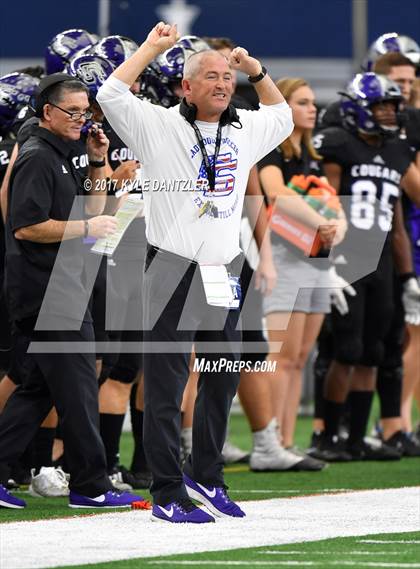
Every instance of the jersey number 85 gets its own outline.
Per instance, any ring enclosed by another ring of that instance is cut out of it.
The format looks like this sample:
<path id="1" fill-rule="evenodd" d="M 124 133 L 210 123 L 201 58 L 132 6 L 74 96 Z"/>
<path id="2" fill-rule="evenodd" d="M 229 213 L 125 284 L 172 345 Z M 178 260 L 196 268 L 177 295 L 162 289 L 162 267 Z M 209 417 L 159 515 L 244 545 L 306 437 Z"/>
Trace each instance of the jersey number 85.
<path id="1" fill-rule="evenodd" d="M 353 184 L 352 189 L 351 207 L 350 218 L 351 222 L 357 229 L 368 230 L 372 228 L 377 216 L 377 222 L 381 230 L 386 232 L 391 231 L 393 215 L 393 204 L 399 196 L 399 188 L 388 182 L 382 182 L 382 189 L 380 201 L 376 200 L 377 192 L 377 186 L 372 180 L 358 180 Z"/>

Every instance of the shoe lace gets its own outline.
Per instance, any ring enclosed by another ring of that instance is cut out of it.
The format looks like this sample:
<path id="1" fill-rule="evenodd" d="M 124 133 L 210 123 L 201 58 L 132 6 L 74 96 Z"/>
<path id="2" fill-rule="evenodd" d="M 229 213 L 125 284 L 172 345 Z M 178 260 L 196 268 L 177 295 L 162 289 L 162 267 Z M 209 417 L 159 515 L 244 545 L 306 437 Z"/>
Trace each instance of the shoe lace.
<path id="1" fill-rule="evenodd" d="M 65 472 L 63 471 L 61 467 L 58 467 L 54 469 L 57 477 L 62 484 L 68 486 L 68 483 Z"/>
<path id="2" fill-rule="evenodd" d="M 121 497 L 121 496 L 126 493 L 123 491 L 113 490 L 111 490 L 106 493 L 112 495 L 114 497 Z"/>
<path id="3" fill-rule="evenodd" d="M 227 491 L 228 487 L 224 486 L 218 488 L 219 492 L 225 503 L 232 503 L 232 501 L 228 495 Z"/>
<path id="4" fill-rule="evenodd" d="M 223 486 L 218 488 L 220 496 L 221 496 L 227 507 L 227 511 L 230 512 L 236 511 L 239 507 L 237 505 L 234 501 L 232 501 L 227 492 L 228 487 L 227 486 Z"/>

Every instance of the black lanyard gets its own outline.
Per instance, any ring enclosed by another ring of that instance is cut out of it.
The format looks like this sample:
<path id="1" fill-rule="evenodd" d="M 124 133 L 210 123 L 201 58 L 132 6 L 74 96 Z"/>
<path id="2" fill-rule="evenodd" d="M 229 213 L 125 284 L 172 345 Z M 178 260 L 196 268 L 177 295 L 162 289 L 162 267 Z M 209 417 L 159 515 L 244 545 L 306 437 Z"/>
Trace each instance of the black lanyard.
<path id="1" fill-rule="evenodd" d="M 216 175 L 216 165 L 221 144 L 221 135 L 222 127 L 219 121 L 216 139 L 214 157 L 214 163 L 212 169 L 210 162 L 204 143 L 201 133 L 199 129 L 195 123 L 191 123 L 196 135 L 198 143 L 200 147 L 203 156 L 204 164 L 209 184 L 209 191 L 215 191 Z"/>

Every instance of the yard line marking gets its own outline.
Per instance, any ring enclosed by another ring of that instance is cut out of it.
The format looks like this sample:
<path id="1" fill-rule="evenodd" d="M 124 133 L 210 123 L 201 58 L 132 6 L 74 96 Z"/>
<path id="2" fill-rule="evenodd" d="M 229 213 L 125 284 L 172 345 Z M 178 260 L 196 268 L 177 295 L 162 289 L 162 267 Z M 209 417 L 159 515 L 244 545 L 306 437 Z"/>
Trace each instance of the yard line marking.
<path id="1" fill-rule="evenodd" d="M 338 537 L 356 536 L 362 538 L 379 534 L 417 531 L 419 527 L 418 512 L 419 488 L 407 488 L 339 493 L 326 495 L 276 498 L 266 500 L 239 502 L 247 514 L 246 518 L 219 518 L 215 524 L 173 524 L 166 522 L 158 524 L 150 522 L 150 512 L 138 510 L 116 512 L 84 517 L 74 517 L 26 522 L 13 522 L 0 525 L 0 563 L 2 569 L 35 569 L 132 559 L 145 558 L 242 548 L 275 546 L 321 540 Z M 279 564 L 280 560 L 272 561 Z"/>
<path id="2" fill-rule="evenodd" d="M 269 493 L 278 494 L 282 493 L 295 494 L 304 494 L 309 495 L 309 491 L 295 490 L 281 490 L 259 489 L 251 489 L 233 490 L 229 489 L 229 494 L 237 493 L 238 494 L 248 493 L 265 494 L 271 494 Z M 325 493 L 331 493 L 348 492 L 353 490 L 349 488 L 342 488 L 340 489 L 315 489 L 310 491 L 310 495 L 320 494 Z"/>
<path id="3" fill-rule="evenodd" d="M 285 551 L 269 550 L 261 550 L 263 551 L 258 551 L 257 553 L 262 555 L 266 554 L 271 555 L 269 554 L 288 555 L 304 555 L 309 553 L 307 551 L 301 552 L 303 551 L 295 551 L 291 550 L 289 551 L 283 550 Z M 312 553 L 314 552 L 309 552 Z"/>
<path id="4" fill-rule="evenodd" d="M 248 465 L 244 466 L 240 465 L 230 465 L 225 467 L 224 471 L 228 473 L 246 472 L 250 472 L 250 469 Z"/>
<path id="5" fill-rule="evenodd" d="M 229 489 L 229 494 L 238 493 L 242 494 L 243 493 L 267 494 L 273 493 L 277 494 L 278 493 L 286 493 L 291 494 L 300 493 L 303 491 L 297 490 L 280 490 L 258 489 L 253 489 L 233 490 Z"/>
<path id="6" fill-rule="evenodd" d="M 420 544 L 420 540 L 371 540 L 368 539 L 364 540 L 358 540 L 357 543 L 361 543 L 380 544 Z"/>
<path id="7" fill-rule="evenodd" d="M 326 555 L 330 556 L 335 551 L 291 551 L 269 550 L 266 550 L 257 552 L 258 554 L 271 555 Z M 388 552 L 382 551 L 372 552 L 367 552 L 356 550 L 357 551 L 335 552 L 341 555 L 363 555 L 367 556 L 378 555 L 387 555 L 385 556 L 394 555 L 401 555 L 401 552 Z"/>
<path id="8" fill-rule="evenodd" d="M 189 560 L 157 560 L 155 561 L 151 560 L 146 563 L 153 565 L 158 564 L 173 565 L 177 564 L 184 565 L 229 565 L 242 566 L 246 565 L 259 566 L 261 565 L 266 566 L 290 565 L 303 566 L 319 565 L 321 562 L 309 561 L 265 561 L 233 560 L 229 561 L 213 560 L 201 560 L 197 561 Z"/>
<path id="9" fill-rule="evenodd" d="M 155 565 L 159 564 L 172 565 L 185 565 L 189 566 L 194 565 L 223 565 L 246 566 L 250 565 L 255 566 L 277 566 L 281 565 L 294 566 L 313 566 L 322 564 L 322 566 L 346 566 L 369 567 L 375 567 L 413 569 L 420 569 L 420 563 L 400 563 L 345 561 L 293 561 L 289 560 L 281 561 L 236 560 L 153 560 L 149 560 L 147 564 Z"/>

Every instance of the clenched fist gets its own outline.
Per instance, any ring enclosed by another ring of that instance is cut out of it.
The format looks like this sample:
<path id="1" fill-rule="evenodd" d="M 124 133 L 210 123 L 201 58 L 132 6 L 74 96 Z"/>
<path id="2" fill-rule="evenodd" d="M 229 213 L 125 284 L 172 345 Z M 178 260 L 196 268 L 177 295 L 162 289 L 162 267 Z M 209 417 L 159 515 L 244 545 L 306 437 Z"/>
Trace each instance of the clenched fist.
<path id="1" fill-rule="evenodd" d="M 229 59 L 229 64 L 232 68 L 243 72 L 250 76 L 255 76 L 259 74 L 262 69 L 262 65 L 256 58 L 250 57 L 247 50 L 241 47 L 237 47 L 232 50 Z"/>
<path id="2" fill-rule="evenodd" d="M 112 179 L 117 181 L 116 188 L 121 188 L 125 184 L 134 180 L 136 176 L 137 171 L 139 164 L 137 160 L 127 160 L 129 161 L 122 162 L 114 171 L 111 177 Z"/>
<path id="3" fill-rule="evenodd" d="M 146 43 L 158 53 L 162 53 L 173 46 L 180 37 L 178 33 L 176 24 L 172 25 L 166 24 L 163 22 L 159 22 L 150 32 L 147 37 Z"/>
<path id="4" fill-rule="evenodd" d="M 90 160 L 94 160 L 101 161 L 107 153 L 109 146 L 109 140 L 101 128 L 93 128 L 93 127 L 89 129 L 89 133 L 87 139 L 87 147 L 89 158 Z"/>

